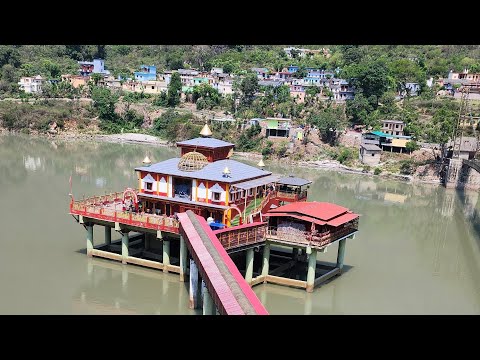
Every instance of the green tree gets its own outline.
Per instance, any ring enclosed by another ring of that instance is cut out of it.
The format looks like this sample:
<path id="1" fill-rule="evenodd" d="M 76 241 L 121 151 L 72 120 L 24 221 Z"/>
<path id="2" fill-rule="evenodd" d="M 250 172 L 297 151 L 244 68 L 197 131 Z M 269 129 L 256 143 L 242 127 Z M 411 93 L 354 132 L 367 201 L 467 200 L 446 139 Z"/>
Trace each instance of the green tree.
<path id="1" fill-rule="evenodd" d="M 197 105 L 197 109 L 200 110 L 205 108 L 208 109 L 212 109 L 220 103 L 220 95 L 217 90 L 208 84 L 204 83 L 193 88 L 193 100 Z"/>
<path id="2" fill-rule="evenodd" d="M 98 85 L 99 81 L 103 80 L 103 75 L 98 73 L 94 73 L 91 75 L 91 79 L 95 85 Z"/>
<path id="3" fill-rule="evenodd" d="M 182 87 L 180 75 L 178 72 L 174 72 L 171 77 L 170 83 L 169 83 L 168 87 L 167 100 L 168 106 L 173 107 L 174 107 L 180 104 L 180 96 Z"/>
<path id="4" fill-rule="evenodd" d="M 441 150 L 442 159 L 445 152 L 445 146 L 453 135 L 454 130 L 456 125 L 456 121 L 457 115 L 455 111 L 447 105 L 445 103 L 441 108 L 437 110 L 433 116 L 432 121 L 426 129 L 426 133 L 427 141 L 440 144 Z"/>
<path id="5" fill-rule="evenodd" d="M 411 140 L 413 141 L 408 141 L 405 146 L 406 150 L 410 153 L 412 152 L 420 149 L 420 145 L 417 144 L 416 141 Z"/>
<path id="6" fill-rule="evenodd" d="M 341 107 L 335 108 L 329 107 L 320 111 L 313 112 L 308 118 L 307 122 L 312 125 L 316 126 L 319 130 L 323 141 L 335 146 L 339 132 L 345 125 L 345 119 Z"/>
<path id="7" fill-rule="evenodd" d="M 345 73 L 357 90 L 361 90 L 366 97 L 375 96 L 378 98 L 382 96 L 385 91 L 387 91 L 390 80 L 387 66 L 382 60 L 371 60 L 358 64 L 349 66 Z"/>
<path id="8" fill-rule="evenodd" d="M 425 80 L 425 74 L 424 72 L 417 63 L 408 59 L 399 59 L 394 61 L 389 64 L 390 70 L 396 81 L 397 86 L 397 90 L 402 91 L 406 91 L 408 96 L 410 91 L 406 86 L 406 83 L 411 82 L 416 82 L 422 84 Z"/>
<path id="9" fill-rule="evenodd" d="M 239 87 L 240 92 L 241 90 L 242 96 L 240 100 L 242 105 L 248 106 L 252 104 L 255 94 L 259 90 L 258 79 L 255 73 L 248 73 L 241 81 Z"/>
<path id="10" fill-rule="evenodd" d="M 115 104 L 119 97 L 106 88 L 102 88 L 94 86 L 92 89 L 92 94 L 91 96 L 96 110 L 101 120 L 111 122 L 117 122 L 119 119 L 118 115 L 115 112 Z"/>

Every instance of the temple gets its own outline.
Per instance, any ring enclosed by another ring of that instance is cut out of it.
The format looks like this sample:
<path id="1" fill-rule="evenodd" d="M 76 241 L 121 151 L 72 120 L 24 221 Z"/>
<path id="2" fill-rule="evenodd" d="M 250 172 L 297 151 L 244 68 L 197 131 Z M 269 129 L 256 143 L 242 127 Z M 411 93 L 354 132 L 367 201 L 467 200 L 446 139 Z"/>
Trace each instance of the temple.
<path id="1" fill-rule="evenodd" d="M 286 202 L 299 201 L 307 201 L 307 189 L 311 181 L 294 177 L 286 177 L 275 175 L 268 171 L 230 159 L 233 153 L 234 144 L 211 137 L 211 130 L 205 124 L 200 137 L 175 143 L 180 148 L 181 157 L 169 159 L 164 161 L 135 168 L 138 175 L 138 201 L 141 208 L 148 213 L 170 216 L 190 210 L 206 219 L 211 218 L 216 223 L 230 226 L 233 219 L 235 224 L 241 223 L 251 216 L 252 221 L 263 210 L 267 210 L 272 206 L 278 206 Z M 272 194 L 267 202 L 260 203 L 268 194 Z"/>
<path id="2" fill-rule="evenodd" d="M 255 167 L 232 159 L 234 144 L 213 137 L 206 123 L 199 137 L 175 143 L 180 149 L 180 156 L 153 164 L 147 155 L 142 165 L 134 169 L 138 177 L 138 188 L 128 188 L 121 192 L 75 200 L 72 193 L 69 212 L 86 230 L 87 245 L 86 252 L 89 257 L 95 256 L 179 274 L 180 281 L 189 281 L 189 307 L 193 309 L 203 307 L 203 314 L 269 314 L 250 287 L 262 283 L 271 283 L 300 288 L 310 292 L 318 285 L 343 272 L 346 239 L 353 239 L 358 231 L 359 215 L 342 206 L 324 202 L 308 202 L 307 197 L 311 181 L 293 176 L 278 175 L 264 169 L 263 159 Z M 336 264 L 317 262 L 317 255 L 336 243 L 338 251 Z M 94 245 L 94 227 L 104 227 L 104 244 Z M 290 277 L 290 270 L 303 268 L 305 272 L 301 278 Z M 112 241 L 112 229 L 120 235 L 120 239 Z"/>

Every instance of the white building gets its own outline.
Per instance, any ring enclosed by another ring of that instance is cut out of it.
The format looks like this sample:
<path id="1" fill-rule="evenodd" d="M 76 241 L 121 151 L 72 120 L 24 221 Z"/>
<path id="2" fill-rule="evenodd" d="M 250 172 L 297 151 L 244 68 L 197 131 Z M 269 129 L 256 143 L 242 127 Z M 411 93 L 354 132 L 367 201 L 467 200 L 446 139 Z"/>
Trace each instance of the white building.
<path id="1" fill-rule="evenodd" d="M 27 93 L 36 93 L 41 94 L 42 92 L 42 88 L 45 81 L 40 75 L 38 75 L 34 77 L 22 77 L 18 83 L 19 87 L 20 85 L 20 90 L 22 90 Z"/>

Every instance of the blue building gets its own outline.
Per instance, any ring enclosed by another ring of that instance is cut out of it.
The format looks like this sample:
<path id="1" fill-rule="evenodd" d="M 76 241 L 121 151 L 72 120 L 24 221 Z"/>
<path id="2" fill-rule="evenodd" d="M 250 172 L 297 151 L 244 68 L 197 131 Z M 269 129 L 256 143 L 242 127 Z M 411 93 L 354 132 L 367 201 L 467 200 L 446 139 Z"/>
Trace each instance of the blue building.
<path id="1" fill-rule="evenodd" d="M 141 65 L 140 71 L 136 72 L 134 72 L 135 80 L 140 81 L 155 81 L 156 79 L 156 66 L 150 65 L 152 66 L 145 65 Z"/>
<path id="2" fill-rule="evenodd" d="M 289 73 L 293 73 L 297 71 L 298 71 L 299 67 L 298 66 L 294 66 L 292 65 L 288 67 L 288 71 Z"/>
<path id="3" fill-rule="evenodd" d="M 96 73 L 105 75 L 109 75 L 111 73 L 107 70 L 105 70 L 104 61 L 103 59 L 94 59 L 93 62 L 85 61 L 80 61 L 77 63 L 81 66 L 80 67 L 79 71 L 81 76 L 89 76 L 93 73 Z"/>

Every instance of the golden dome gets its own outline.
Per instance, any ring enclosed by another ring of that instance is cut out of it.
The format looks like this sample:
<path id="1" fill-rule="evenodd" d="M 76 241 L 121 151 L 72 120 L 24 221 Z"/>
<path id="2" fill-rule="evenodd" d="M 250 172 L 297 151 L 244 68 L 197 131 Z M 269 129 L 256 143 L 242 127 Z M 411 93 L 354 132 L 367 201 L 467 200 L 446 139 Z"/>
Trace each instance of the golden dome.
<path id="1" fill-rule="evenodd" d="M 182 156 L 178 164 L 178 169 L 182 171 L 197 171 L 203 169 L 208 163 L 208 159 L 202 154 L 196 151 L 192 151 L 187 153 Z"/>

